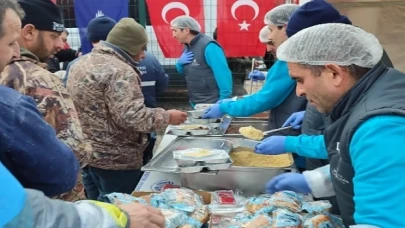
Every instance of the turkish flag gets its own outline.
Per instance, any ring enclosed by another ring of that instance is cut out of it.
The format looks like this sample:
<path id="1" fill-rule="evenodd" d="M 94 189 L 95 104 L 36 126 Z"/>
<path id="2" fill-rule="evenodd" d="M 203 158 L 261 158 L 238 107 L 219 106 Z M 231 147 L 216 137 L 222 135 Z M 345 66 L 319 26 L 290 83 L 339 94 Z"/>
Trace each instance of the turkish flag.
<path id="1" fill-rule="evenodd" d="M 218 21 L 217 24 L 217 33 L 218 41 L 223 48 L 227 57 L 239 57 L 244 56 L 248 57 L 255 56 L 262 56 L 265 52 L 265 45 L 260 42 L 259 37 L 259 33 L 265 24 L 264 23 L 264 17 L 267 12 L 274 8 L 276 2 L 272 0 L 222 0 L 218 1 L 217 14 Z"/>
<path id="2" fill-rule="evenodd" d="M 146 0 L 150 17 L 151 23 L 158 41 L 160 47 L 163 53 L 166 58 L 178 58 L 181 54 L 183 50 L 183 46 L 179 42 L 179 41 L 172 36 L 172 31 L 170 27 L 170 22 L 175 18 L 182 15 L 187 15 L 197 20 L 201 27 L 201 31 L 204 32 L 204 25 L 205 21 L 203 0 Z"/>

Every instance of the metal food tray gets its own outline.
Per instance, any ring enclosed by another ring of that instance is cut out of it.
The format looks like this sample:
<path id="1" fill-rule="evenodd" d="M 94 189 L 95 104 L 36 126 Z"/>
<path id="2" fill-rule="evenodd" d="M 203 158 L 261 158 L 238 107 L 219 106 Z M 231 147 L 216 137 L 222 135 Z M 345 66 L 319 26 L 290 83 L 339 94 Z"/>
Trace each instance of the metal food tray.
<path id="1" fill-rule="evenodd" d="M 270 168 L 248 167 L 232 166 L 228 169 L 217 171 L 212 171 L 196 173 L 181 173 L 173 156 L 172 151 L 182 149 L 196 147 L 211 149 L 221 149 L 228 148 L 230 153 L 232 149 L 231 141 L 236 139 L 233 137 L 215 137 L 200 137 L 178 138 L 168 146 L 158 155 L 150 161 L 147 165 L 142 168 L 143 171 L 156 171 L 166 173 L 180 173 L 182 186 L 192 189 L 197 190 L 213 191 L 226 189 L 229 190 L 241 190 L 244 196 L 250 196 L 260 194 L 265 192 L 265 184 L 274 177 L 285 172 L 295 172 L 296 168 L 293 163 L 290 167 L 282 168 Z M 292 161 L 293 161 L 292 155 L 290 154 Z"/>
<path id="2" fill-rule="evenodd" d="M 171 143 L 161 152 L 155 157 L 146 165 L 142 167 L 142 171 L 155 171 L 169 173 L 180 173 L 180 170 L 173 156 L 173 151 L 194 148 L 215 149 L 219 149 L 224 150 L 229 153 L 232 149 L 232 143 L 228 140 L 221 137 L 179 137 Z"/>

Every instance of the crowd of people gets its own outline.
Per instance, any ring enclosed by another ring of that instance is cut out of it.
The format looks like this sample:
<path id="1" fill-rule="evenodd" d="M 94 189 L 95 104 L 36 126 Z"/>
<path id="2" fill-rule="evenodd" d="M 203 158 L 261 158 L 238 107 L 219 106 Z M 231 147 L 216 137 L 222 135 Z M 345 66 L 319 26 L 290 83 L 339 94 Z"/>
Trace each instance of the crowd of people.
<path id="1" fill-rule="evenodd" d="M 179 110 L 167 110 L 157 107 L 156 96 L 167 88 L 169 78 L 156 58 L 146 48 L 149 39 L 145 29 L 131 17 L 117 21 L 105 16 L 94 18 L 88 25 L 87 38 L 92 42 L 93 50 L 85 55 L 66 46 L 67 31 L 64 27 L 60 8 L 49 0 L 0 0 L 0 124 L 0 183 L 0 227 L 165 227 L 165 218 L 160 210 L 137 203 L 116 206 L 109 203 L 106 194 L 117 192 L 131 194 L 142 176 L 141 168 L 152 158 L 156 131 L 186 122 L 187 114 Z M 266 185 L 266 192 L 273 193 L 284 189 L 312 195 L 317 198 L 330 200 L 333 206 L 332 213 L 340 215 L 346 227 L 405 227 L 405 221 L 400 215 L 405 214 L 404 197 L 401 193 L 405 186 L 399 179 L 405 168 L 405 158 L 401 151 L 405 127 L 405 74 L 394 69 L 389 57 L 375 36 L 354 25 L 325 0 L 313 0 L 303 5 L 285 4 L 275 7 L 266 14 L 264 20 L 265 26 L 258 36 L 270 55 L 276 49 L 276 62 L 267 61 L 271 67 L 266 75 L 257 70 L 250 72 L 248 78 L 254 80 L 266 80 L 263 88 L 255 94 L 234 98 L 235 70 L 232 70 L 220 43 L 201 32 L 199 22 L 188 16 L 179 16 L 169 23 L 174 37 L 185 47 L 176 65 L 177 71 L 186 77 L 190 106 L 205 103 L 215 104 L 207 109 L 203 118 L 219 118 L 227 114 L 234 117 L 249 116 L 269 110 L 269 130 L 292 125 L 290 130 L 272 135 L 258 144 L 255 153 L 270 155 L 292 152 L 300 173 L 285 173 L 271 179 Z M 62 51 L 70 52 L 65 73 L 60 77 L 54 74 L 55 69 L 49 66 Z"/>

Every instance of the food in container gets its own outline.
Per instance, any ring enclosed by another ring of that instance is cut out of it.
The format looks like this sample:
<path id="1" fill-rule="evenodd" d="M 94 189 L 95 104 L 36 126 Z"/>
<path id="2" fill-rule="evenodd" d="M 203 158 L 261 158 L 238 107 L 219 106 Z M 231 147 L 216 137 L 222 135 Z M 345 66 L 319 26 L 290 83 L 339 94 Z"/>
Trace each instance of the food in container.
<path id="1" fill-rule="evenodd" d="M 230 158 L 231 158 L 233 162 L 233 166 L 249 167 L 270 168 L 281 168 L 290 167 L 294 162 L 290 154 L 270 155 L 264 155 L 255 153 L 253 149 L 249 148 L 239 147 L 233 149 L 230 154 Z"/>
<path id="2" fill-rule="evenodd" d="M 182 173 L 197 173 L 202 171 L 203 170 L 205 166 L 201 165 L 191 166 L 180 166 L 179 164 L 179 167 Z"/>
<path id="3" fill-rule="evenodd" d="M 193 124 L 188 124 L 186 125 L 172 126 L 169 132 L 169 133 L 180 136 L 192 135 L 196 136 L 201 135 L 205 135 L 209 134 L 210 130 L 210 128 L 209 126 Z"/>
<path id="4" fill-rule="evenodd" d="M 194 109 L 199 110 L 204 110 L 205 112 L 205 108 L 206 109 L 214 105 L 215 104 L 198 104 L 194 106 Z"/>
<path id="5" fill-rule="evenodd" d="M 205 114 L 205 110 L 193 110 L 191 111 L 187 111 L 187 114 L 189 118 L 196 119 L 201 119 L 204 114 Z"/>
<path id="6" fill-rule="evenodd" d="M 221 163 L 225 163 L 229 158 L 229 154 L 224 150 L 213 149 L 193 148 L 189 148 L 191 149 L 173 151 L 173 157 L 177 160 L 199 161 L 205 161 L 203 162 L 212 161 L 218 161 L 222 160 L 223 162 Z"/>
<path id="7" fill-rule="evenodd" d="M 194 118 L 196 119 L 191 119 L 190 122 L 192 122 L 196 124 L 206 124 L 217 123 L 221 123 L 221 119 L 210 119 Z"/>
<path id="8" fill-rule="evenodd" d="M 261 131 L 251 126 L 247 126 L 249 127 L 243 127 L 239 128 L 239 132 L 245 137 L 253 140 L 257 140 L 259 141 L 263 139 L 264 137 L 264 133 Z"/>

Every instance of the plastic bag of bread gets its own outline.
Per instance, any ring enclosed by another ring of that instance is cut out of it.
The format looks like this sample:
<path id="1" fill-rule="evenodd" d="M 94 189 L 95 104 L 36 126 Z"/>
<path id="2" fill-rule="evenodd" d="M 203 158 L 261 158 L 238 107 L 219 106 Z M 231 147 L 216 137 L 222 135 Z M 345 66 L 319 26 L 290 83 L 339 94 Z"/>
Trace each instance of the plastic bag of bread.
<path id="1" fill-rule="evenodd" d="M 165 219 L 165 228 L 176 228 L 183 224 L 187 221 L 187 216 L 183 213 L 179 211 L 173 210 L 161 209 L 161 211 Z"/>
<path id="2" fill-rule="evenodd" d="M 182 225 L 178 228 L 200 228 L 202 227 L 204 223 L 202 223 L 199 221 L 193 218 L 189 217 L 185 220 L 187 221 L 184 221 L 183 225 Z"/>
<path id="3" fill-rule="evenodd" d="M 329 201 L 322 201 L 322 200 L 320 201 L 304 202 L 302 205 L 302 210 L 306 211 L 311 214 L 320 214 L 326 212 L 330 211 L 329 210 L 332 206 Z"/>
<path id="4" fill-rule="evenodd" d="M 239 222 L 240 223 L 231 227 L 253 228 L 267 228 L 271 227 L 272 222 L 272 218 L 270 216 L 262 214 L 263 215 L 257 215 L 247 220 L 243 220 Z"/>
<path id="5" fill-rule="evenodd" d="M 335 228 L 335 226 L 328 215 L 322 214 L 317 215 L 313 216 L 305 221 L 303 227 L 306 228 Z"/>
<path id="6" fill-rule="evenodd" d="M 293 213 L 285 209 L 278 209 L 274 211 L 273 212 L 273 222 L 271 228 L 302 228 L 302 218 L 299 214 Z"/>
<path id="7" fill-rule="evenodd" d="M 168 209 L 170 208 L 166 200 L 162 194 L 151 194 L 150 197 L 150 205 L 153 207 L 163 209 Z"/>
<path id="8" fill-rule="evenodd" d="M 271 196 L 269 195 L 263 195 L 256 197 L 252 197 L 248 200 L 246 204 L 246 208 L 250 213 L 254 214 L 260 210 L 261 210 L 265 208 L 270 208 L 272 207 L 271 202 Z"/>
<path id="9" fill-rule="evenodd" d="M 301 211 L 302 203 L 302 199 L 301 195 L 291 191 L 281 191 L 273 194 L 270 198 L 270 205 L 273 206 L 277 208 L 284 208 L 289 210 L 293 212 L 299 212 Z"/>
<path id="10" fill-rule="evenodd" d="M 199 221 L 203 224 L 207 223 L 210 217 L 209 210 L 207 205 L 202 205 L 194 210 L 193 212 L 189 214 L 189 217 L 193 218 Z"/>
<path id="11" fill-rule="evenodd" d="M 106 196 L 110 202 L 111 203 L 115 205 L 129 204 L 135 202 L 141 203 L 146 205 L 147 203 L 144 199 L 135 197 L 131 195 L 123 193 L 109 193 L 111 194 L 107 194 Z"/>
<path id="12" fill-rule="evenodd" d="M 192 190 L 186 189 L 166 189 L 162 194 L 164 198 L 167 205 L 175 209 L 187 212 L 193 212 L 197 207 L 202 206 L 202 202 L 200 196 L 195 194 Z"/>

